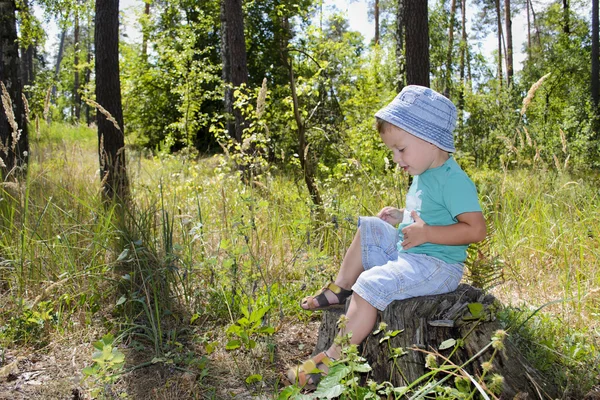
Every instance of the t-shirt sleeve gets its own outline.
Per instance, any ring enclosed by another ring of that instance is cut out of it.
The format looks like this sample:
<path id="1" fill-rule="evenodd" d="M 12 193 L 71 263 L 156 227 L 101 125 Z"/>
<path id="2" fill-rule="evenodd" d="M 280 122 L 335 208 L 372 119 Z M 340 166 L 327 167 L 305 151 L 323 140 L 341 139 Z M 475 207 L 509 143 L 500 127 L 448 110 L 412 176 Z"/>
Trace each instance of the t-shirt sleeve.
<path id="1" fill-rule="evenodd" d="M 476 186 L 465 174 L 452 174 L 446 182 L 444 189 L 444 202 L 452 217 L 454 218 L 460 214 L 467 212 L 474 212 L 481 211 L 481 207 L 479 201 Z"/>

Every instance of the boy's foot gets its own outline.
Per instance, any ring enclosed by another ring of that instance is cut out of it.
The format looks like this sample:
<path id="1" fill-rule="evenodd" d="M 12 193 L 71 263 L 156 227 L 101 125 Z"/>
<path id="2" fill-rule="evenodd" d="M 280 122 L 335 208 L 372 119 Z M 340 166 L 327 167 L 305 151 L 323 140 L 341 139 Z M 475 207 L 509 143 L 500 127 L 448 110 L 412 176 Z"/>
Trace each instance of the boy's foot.
<path id="1" fill-rule="evenodd" d="M 287 377 L 290 382 L 302 388 L 310 390 L 315 390 L 323 376 L 327 375 L 330 366 L 334 360 L 327 356 L 325 351 L 318 354 L 306 361 L 302 364 L 289 369 L 287 373 Z"/>
<path id="2" fill-rule="evenodd" d="M 344 308 L 346 300 L 353 292 L 352 290 L 343 289 L 334 283 L 331 282 L 314 295 L 305 297 L 301 302 L 301 306 L 304 310 L 311 311 L 321 310 L 335 308 Z"/>

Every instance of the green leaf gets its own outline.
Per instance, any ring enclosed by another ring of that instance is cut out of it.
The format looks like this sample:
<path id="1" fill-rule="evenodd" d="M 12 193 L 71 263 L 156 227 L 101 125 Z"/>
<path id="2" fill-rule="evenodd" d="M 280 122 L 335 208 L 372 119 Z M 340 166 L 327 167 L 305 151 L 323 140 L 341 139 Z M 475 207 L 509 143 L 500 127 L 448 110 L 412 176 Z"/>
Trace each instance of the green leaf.
<path id="1" fill-rule="evenodd" d="M 230 340 L 226 345 L 225 349 L 228 350 L 233 350 L 237 349 L 241 347 L 241 342 L 238 340 Z"/>
<path id="2" fill-rule="evenodd" d="M 452 338 L 450 339 L 448 339 L 441 343 L 439 347 L 439 350 L 444 350 L 452 347 L 456 344 L 456 340 Z"/>
<path id="3" fill-rule="evenodd" d="M 368 363 L 364 363 L 362 364 L 358 364 L 353 367 L 354 371 L 364 373 L 371 371 L 372 369 Z"/>
<path id="4" fill-rule="evenodd" d="M 388 334 L 390 337 L 394 337 L 398 335 L 398 334 L 403 332 L 405 330 L 403 329 L 401 330 L 397 330 L 390 332 L 388 332 Z"/>
<path id="5" fill-rule="evenodd" d="M 98 362 L 104 361 L 103 360 L 103 351 L 97 351 L 92 354 L 92 360 Z"/>
<path id="6" fill-rule="evenodd" d="M 249 317 L 250 321 L 254 322 L 257 321 L 261 321 L 266 312 L 268 311 L 270 307 L 266 306 L 268 307 L 263 307 L 259 309 L 253 311 Z"/>
<path id="7" fill-rule="evenodd" d="M 209 355 L 213 353 L 216 348 L 218 344 L 218 342 L 214 341 L 216 342 L 211 342 L 207 344 L 206 343 L 205 350 Z"/>
<path id="8" fill-rule="evenodd" d="M 196 313 L 190 318 L 190 324 L 192 324 L 199 318 L 200 314 Z"/>
<path id="9" fill-rule="evenodd" d="M 273 327 L 269 326 L 267 327 L 263 327 L 258 330 L 258 333 L 263 333 L 271 335 L 272 334 L 276 331 L 275 330 Z"/>
<path id="10" fill-rule="evenodd" d="M 291 385 L 284 388 L 280 393 L 277 399 L 280 400 L 287 400 L 296 395 L 300 394 L 301 389 L 295 385 Z"/>
<path id="11" fill-rule="evenodd" d="M 118 306 L 126 302 L 126 300 L 127 300 L 125 295 L 124 295 L 120 297 L 116 304 L 116 306 Z"/>
<path id="12" fill-rule="evenodd" d="M 82 373 L 87 376 L 97 375 L 96 374 L 98 369 L 97 364 L 94 364 L 94 365 L 86 367 L 82 370 Z"/>
<path id="13" fill-rule="evenodd" d="M 328 387 L 324 382 L 319 385 L 317 389 L 314 393 L 314 398 L 324 398 L 331 399 L 339 397 L 344 391 L 344 385 L 338 383 L 330 387 Z"/>
<path id="14" fill-rule="evenodd" d="M 263 379 L 262 375 L 258 374 L 254 374 L 249 376 L 248 376 L 245 381 L 248 384 L 250 384 L 262 381 Z"/>
<path id="15" fill-rule="evenodd" d="M 117 349 L 115 347 L 112 352 L 112 363 L 117 364 L 123 363 L 125 360 L 125 355 Z"/>
<path id="16" fill-rule="evenodd" d="M 226 331 L 227 334 L 233 334 L 239 336 L 241 336 L 242 332 L 242 330 L 240 326 L 236 325 L 231 325 Z"/>
<path id="17" fill-rule="evenodd" d="M 473 317 L 478 318 L 481 316 L 484 309 L 483 304 L 476 302 L 478 303 L 469 303 L 468 306 L 469 310 Z"/>
<path id="18" fill-rule="evenodd" d="M 120 254 L 117 259 L 117 262 L 119 262 L 123 261 L 128 257 L 129 253 L 129 249 L 124 249 Z"/>

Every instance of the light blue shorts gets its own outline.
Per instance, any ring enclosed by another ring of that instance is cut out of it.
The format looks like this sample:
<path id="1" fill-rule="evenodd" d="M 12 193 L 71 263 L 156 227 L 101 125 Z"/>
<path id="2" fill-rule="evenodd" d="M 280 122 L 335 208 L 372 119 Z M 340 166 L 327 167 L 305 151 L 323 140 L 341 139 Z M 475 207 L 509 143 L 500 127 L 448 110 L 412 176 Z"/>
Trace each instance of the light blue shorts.
<path id="1" fill-rule="evenodd" d="M 463 271 L 463 263 L 449 264 L 437 258 L 421 254 L 397 252 L 398 233 L 396 228 L 377 217 L 360 217 L 359 222 L 361 241 L 362 263 L 365 270 L 358 278 L 352 289 L 357 294 L 377 309 L 382 311 L 393 301 L 420 296 L 447 293 L 455 290 L 462 279 Z"/>

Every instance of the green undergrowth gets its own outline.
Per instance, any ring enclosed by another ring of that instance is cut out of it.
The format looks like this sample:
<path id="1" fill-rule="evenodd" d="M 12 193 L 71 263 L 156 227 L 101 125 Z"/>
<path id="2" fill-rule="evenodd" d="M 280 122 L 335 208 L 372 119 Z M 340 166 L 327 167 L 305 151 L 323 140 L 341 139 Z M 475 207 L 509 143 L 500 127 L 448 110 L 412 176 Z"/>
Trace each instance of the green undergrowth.
<path id="1" fill-rule="evenodd" d="M 95 130 L 52 126 L 32 142 L 32 161 L 26 181 L 0 187 L 0 345 L 3 349 L 40 348 L 92 326 L 103 333 L 89 341 L 96 344 L 106 334 L 114 334 L 90 355 L 85 384 L 97 393 L 98 385 L 117 385 L 135 372 L 151 365 L 163 365 L 185 374 L 193 372 L 195 387 L 226 387 L 234 381 L 254 394 L 275 393 L 283 386 L 276 342 L 283 328 L 291 323 L 303 326 L 319 317 L 301 311 L 297 302 L 333 278 L 356 229 L 358 215 L 373 215 L 385 205 L 401 206 L 408 179 L 397 170 L 386 170 L 376 177 L 356 165 L 344 170 L 344 176 L 320 182 L 325 210 L 321 215 L 310 202 L 302 177 L 274 167 L 256 173 L 248 186 L 222 156 L 203 157 L 192 153 L 156 156 L 147 152 L 130 150 L 127 155 L 132 201 L 128 206 L 103 207 L 99 199 Z M 499 259 L 504 268 L 502 277 L 491 290 L 507 306 L 505 316 L 509 334 L 535 363 L 567 391 L 593 385 L 600 329 L 598 322 L 600 209 L 598 177 L 585 179 L 546 171 L 470 171 L 478 186 L 484 211 L 493 233 L 483 256 Z"/>

